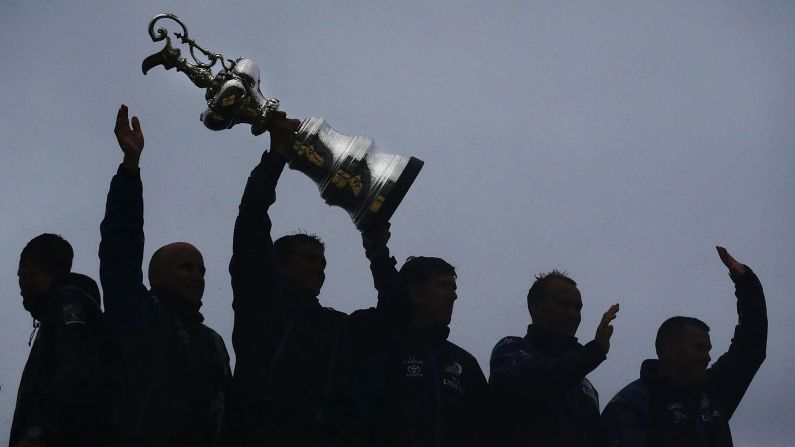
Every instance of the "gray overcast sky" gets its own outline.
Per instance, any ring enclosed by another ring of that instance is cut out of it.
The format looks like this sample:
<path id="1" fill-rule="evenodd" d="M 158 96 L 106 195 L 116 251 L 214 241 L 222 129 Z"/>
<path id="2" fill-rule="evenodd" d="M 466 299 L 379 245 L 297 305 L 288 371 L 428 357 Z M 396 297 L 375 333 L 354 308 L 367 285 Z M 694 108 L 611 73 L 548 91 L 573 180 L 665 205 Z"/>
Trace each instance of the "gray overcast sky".
<path id="1" fill-rule="evenodd" d="M 791 348 L 795 290 L 795 205 L 795 87 L 795 2 L 693 1 L 339 2 L 205 2 L 185 1 L 37 2 L 4 0 L 0 8 L 2 162 L 0 168 L 3 218 L 0 222 L 0 340 L 0 440 L 8 435 L 20 375 L 27 356 L 31 319 L 21 306 L 15 274 L 20 250 L 33 235 L 56 231 L 71 241 L 76 251 L 75 270 L 97 277 L 99 230 L 107 187 L 121 157 L 112 132 L 117 105 L 125 102 L 141 119 L 146 141 L 142 164 L 146 209 L 146 258 L 164 242 L 190 240 L 203 251 L 208 269 L 204 311 L 208 321 L 231 344 L 231 294 L 227 271 L 233 223 L 245 178 L 268 143 L 267 136 L 252 137 L 247 126 L 214 133 L 197 120 L 204 107 L 203 93 L 181 74 L 157 68 L 143 77 L 140 60 L 161 48 L 146 35 L 149 19 L 163 11 L 183 17 L 193 39 L 229 58 L 250 57 L 261 66 L 264 95 L 281 99 L 283 109 L 293 117 L 320 116 L 341 132 L 372 136 L 385 152 L 415 155 L 427 163 L 393 219 L 391 248 L 401 263 L 409 254 L 441 255 L 459 268 L 459 290 L 450 339 L 475 354 L 487 374 L 490 349 L 504 335 L 523 335 L 528 319 L 524 299 L 532 275 L 555 267 L 567 270 L 580 285 L 585 307 L 578 337 L 591 340 L 600 314 L 613 302 L 622 303 L 608 360 L 590 375 L 605 404 L 617 390 L 637 377 L 640 361 L 653 355 L 653 338 L 660 321 L 676 313 L 700 317 L 712 327 L 713 359 L 726 350 L 736 319 L 732 285 L 713 248 L 718 243 L 757 271 L 765 286 L 770 314 L 768 357 L 732 421 L 736 444 L 791 445 L 795 415 L 795 363 Z M 346 311 L 374 305 L 374 294 L 357 232 L 344 211 L 324 205 L 313 182 L 290 170 L 282 177 L 273 214 L 275 236 L 301 229 L 319 233 L 327 242 L 329 265 L 321 303 Z"/>

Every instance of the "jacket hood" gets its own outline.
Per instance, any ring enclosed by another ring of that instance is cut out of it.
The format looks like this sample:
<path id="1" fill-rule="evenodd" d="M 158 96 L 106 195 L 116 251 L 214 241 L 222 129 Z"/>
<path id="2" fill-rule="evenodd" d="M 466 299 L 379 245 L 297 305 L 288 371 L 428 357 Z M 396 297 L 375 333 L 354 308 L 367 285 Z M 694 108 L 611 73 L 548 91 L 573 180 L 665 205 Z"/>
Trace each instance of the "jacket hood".
<path id="1" fill-rule="evenodd" d="M 96 282 L 91 278 L 85 275 L 78 273 L 70 273 L 60 280 L 55 282 L 53 286 L 53 290 L 59 287 L 67 287 L 69 286 L 78 288 L 86 294 L 99 308 L 101 301 L 101 296 L 99 288 Z"/>
<path id="2" fill-rule="evenodd" d="M 450 330 L 448 326 L 444 325 L 445 326 L 434 326 L 420 329 L 416 328 L 409 327 L 408 332 L 409 336 L 415 336 L 421 338 L 425 338 L 433 342 L 440 342 L 445 340 L 448 338 Z"/>
<path id="3" fill-rule="evenodd" d="M 659 366 L 660 364 L 658 359 L 646 359 L 641 363 L 640 379 L 648 385 L 661 390 L 666 393 L 678 395 L 687 395 L 700 393 L 704 386 L 703 382 L 696 382 L 685 385 L 678 386 L 666 377 L 659 375 Z"/>
<path id="4" fill-rule="evenodd" d="M 58 293 L 59 289 L 70 288 L 78 289 L 83 297 L 85 302 L 99 310 L 101 301 L 100 291 L 95 281 L 86 275 L 71 272 L 54 281 L 48 290 L 44 294 L 37 296 L 23 299 L 23 307 L 30 312 L 32 316 L 35 320 L 42 321 L 48 319 L 48 316 L 52 316 L 52 307 Z"/>

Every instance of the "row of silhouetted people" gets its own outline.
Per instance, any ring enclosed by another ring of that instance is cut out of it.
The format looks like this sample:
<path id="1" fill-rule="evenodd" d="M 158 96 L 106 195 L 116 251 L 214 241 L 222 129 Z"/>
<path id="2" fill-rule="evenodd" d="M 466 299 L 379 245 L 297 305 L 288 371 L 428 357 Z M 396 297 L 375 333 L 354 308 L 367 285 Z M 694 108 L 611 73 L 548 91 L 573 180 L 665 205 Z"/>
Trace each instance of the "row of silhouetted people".
<path id="1" fill-rule="evenodd" d="M 672 317 L 661 324 L 655 343 L 657 358 L 643 361 L 639 378 L 620 391 L 599 414 L 598 392 L 585 377 L 606 359 L 619 304 L 607 308 L 592 340 L 581 345 L 575 336 L 581 320 L 582 297 L 575 281 L 557 270 L 537 276 L 526 297 L 531 320 L 526 335 L 503 337 L 492 351 L 488 381 L 472 355 L 447 339 L 456 295 L 456 269 L 440 257 L 410 256 L 400 269 L 388 250 L 389 224 L 361 234 L 378 297 L 375 307 L 346 314 L 324 306 L 318 300 L 325 278 L 324 244 L 316 235 L 295 234 L 272 240 L 269 211 L 280 176 L 291 154 L 299 121 L 283 118 L 270 124 L 271 146 L 248 177 L 235 224 L 230 272 L 233 292 L 235 369 L 232 375 L 223 338 L 202 322 L 205 264 L 197 247 L 181 241 L 156 249 L 148 266 L 149 290 L 144 284 L 142 267 L 144 248 L 142 183 L 138 164 L 145 142 L 138 117 L 129 120 L 127 106 L 120 106 L 114 131 L 125 158 L 110 183 L 99 249 L 103 313 L 98 285 L 86 276 L 71 272 L 73 249 L 62 237 L 46 233 L 31 240 L 21 252 L 18 276 L 24 306 L 34 318 L 35 339 L 22 376 L 9 446 L 391 446 L 731 446 L 729 420 L 766 355 L 767 321 L 764 294 L 756 274 L 721 247 L 716 249 L 735 286 L 738 321 L 730 348 L 710 367 L 709 327 L 697 318 Z"/>

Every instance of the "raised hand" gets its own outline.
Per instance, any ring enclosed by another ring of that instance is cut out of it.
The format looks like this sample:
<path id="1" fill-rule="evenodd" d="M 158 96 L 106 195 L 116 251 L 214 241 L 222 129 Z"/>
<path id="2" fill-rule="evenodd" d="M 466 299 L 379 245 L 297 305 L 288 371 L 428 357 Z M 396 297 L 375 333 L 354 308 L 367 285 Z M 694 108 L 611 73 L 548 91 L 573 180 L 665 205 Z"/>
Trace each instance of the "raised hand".
<path id="1" fill-rule="evenodd" d="M 610 339 L 613 333 L 613 326 L 609 323 L 615 319 L 619 310 L 619 304 L 617 303 L 609 308 L 604 314 L 597 328 L 594 340 L 601 347 L 605 354 L 609 353 L 610 345 Z"/>
<path id="2" fill-rule="evenodd" d="M 363 245 L 367 254 L 369 255 L 378 253 L 386 249 L 389 240 L 391 235 L 390 231 L 391 224 L 388 222 L 384 224 L 361 234 Z"/>
<path id="3" fill-rule="evenodd" d="M 131 129 L 128 117 L 128 109 L 126 105 L 121 105 L 117 114 L 114 132 L 117 138 L 118 143 L 124 154 L 124 165 L 130 168 L 137 168 L 144 145 L 144 137 L 140 126 L 140 122 L 137 116 L 133 116 Z"/>
<path id="4" fill-rule="evenodd" d="M 746 271 L 746 267 L 741 263 L 740 263 L 733 258 L 724 247 L 716 246 L 717 251 L 720 258 L 724 265 L 729 269 L 730 275 L 743 275 Z"/>
<path id="5" fill-rule="evenodd" d="M 288 158 L 289 152 L 295 141 L 295 134 L 302 121 L 295 119 L 291 119 L 284 117 L 286 118 L 274 120 L 269 126 L 269 130 L 271 141 L 271 150 L 280 154 L 285 158 Z"/>

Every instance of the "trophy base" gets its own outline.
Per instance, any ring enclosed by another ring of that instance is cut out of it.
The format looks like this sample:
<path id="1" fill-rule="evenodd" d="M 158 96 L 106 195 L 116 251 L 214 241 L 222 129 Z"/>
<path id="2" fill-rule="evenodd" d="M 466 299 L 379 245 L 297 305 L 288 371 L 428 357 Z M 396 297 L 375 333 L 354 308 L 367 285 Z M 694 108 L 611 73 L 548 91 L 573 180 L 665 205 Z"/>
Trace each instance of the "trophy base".
<path id="1" fill-rule="evenodd" d="M 369 219 L 364 219 L 356 225 L 360 231 L 366 232 L 377 228 L 389 221 L 400 204 L 415 180 L 423 166 L 424 162 L 414 157 L 410 157 L 403 171 L 393 186 L 377 213 L 372 215 Z"/>

